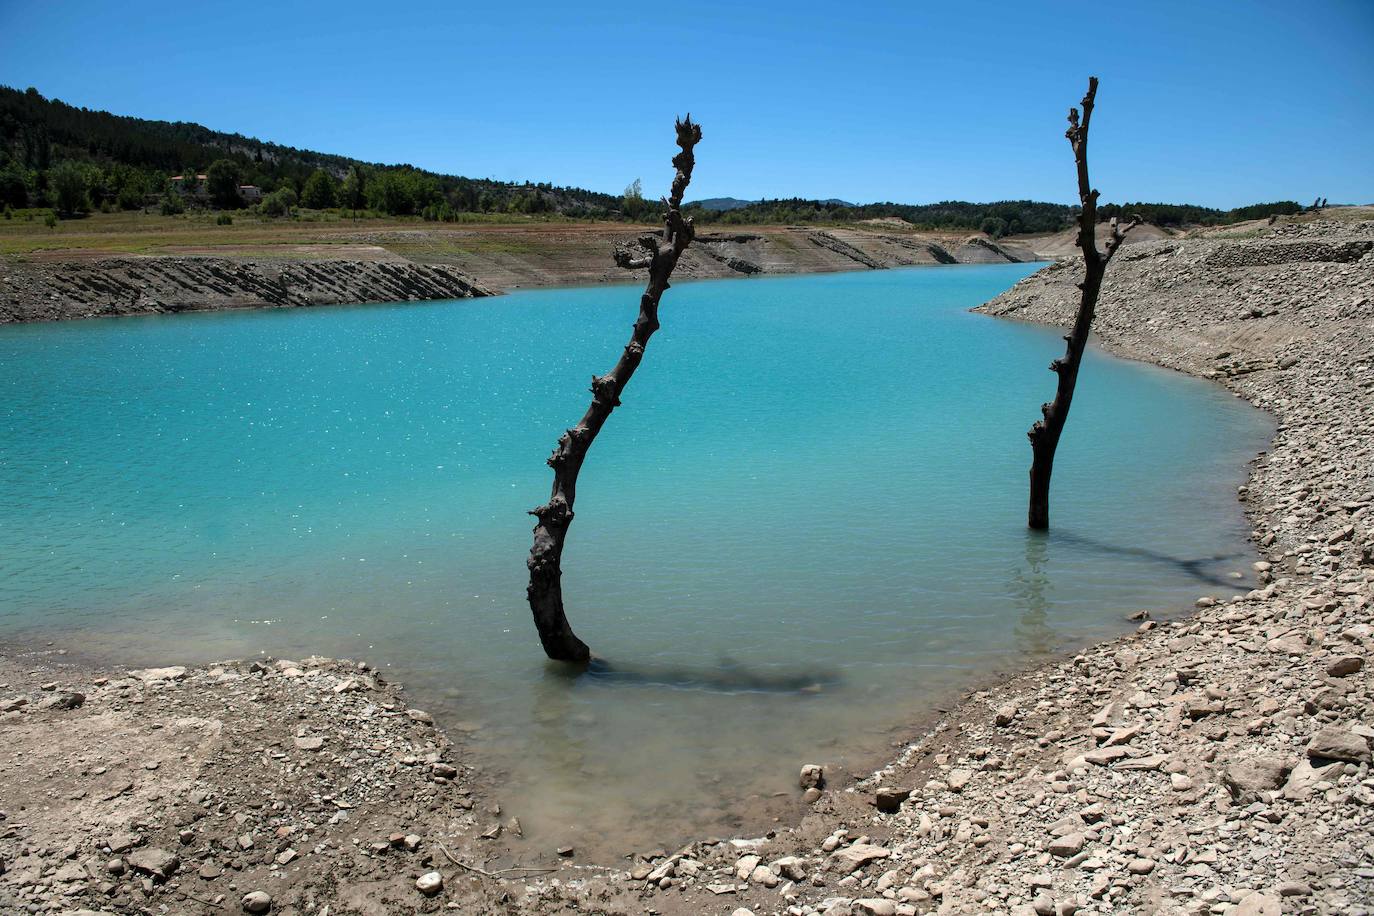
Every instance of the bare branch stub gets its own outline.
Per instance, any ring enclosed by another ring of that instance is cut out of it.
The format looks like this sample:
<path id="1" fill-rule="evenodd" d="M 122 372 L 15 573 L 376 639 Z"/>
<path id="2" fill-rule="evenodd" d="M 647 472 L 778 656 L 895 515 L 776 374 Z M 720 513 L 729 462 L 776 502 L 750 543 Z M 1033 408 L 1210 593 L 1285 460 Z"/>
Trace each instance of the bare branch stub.
<path id="1" fill-rule="evenodd" d="M 1057 377 L 1057 391 L 1054 401 L 1041 405 L 1042 419 L 1035 422 L 1028 434 L 1033 453 L 1030 481 L 1028 524 L 1033 529 L 1048 529 L 1049 490 L 1055 452 L 1070 409 L 1082 356 L 1087 344 L 1106 267 L 1128 234 L 1139 223 L 1135 218 L 1122 228 L 1114 218 L 1105 251 L 1099 251 L 1096 244 L 1097 202 L 1100 193 L 1091 186 L 1088 165 L 1088 137 L 1098 83 L 1097 77 L 1090 77 L 1088 88 L 1081 102 L 1082 115 L 1076 107 L 1069 110 L 1067 136 L 1075 156 L 1078 190 L 1081 208 L 1078 217 L 1078 244 L 1084 258 L 1085 276 L 1079 286 L 1081 296 L 1073 328 L 1066 338 L 1066 354 L 1049 365 Z"/>
<path id="2" fill-rule="evenodd" d="M 649 268 L 649 276 L 632 334 L 615 366 L 607 374 L 591 378 L 591 403 L 577 424 L 565 431 L 547 462 L 555 473 L 550 500 L 530 512 L 538 519 L 533 531 L 533 543 L 527 563 L 530 574 L 527 596 L 544 651 L 552 659 L 582 664 L 590 661 L 590 649 L 573 632 L 565 614 L 561 585 L 561 558 L 567 532 L 573 518 L 577 479 L 587 453 L 641 361 L 650 336 L 659 328 L 658 305 L 679 259 L 694 238 L 694 225 L 679 212 L 694 169 L 694 148 L 701 138 L 701 128 L 688 117 L 676 122 L 676 142 L 680 149 L 671 161 L 676 170 L 667 200 L 663 236 L 644 236 L 638 241 L 647 255 L 619 245 L 614 254 L 617 265 L 629 269 Z"/>

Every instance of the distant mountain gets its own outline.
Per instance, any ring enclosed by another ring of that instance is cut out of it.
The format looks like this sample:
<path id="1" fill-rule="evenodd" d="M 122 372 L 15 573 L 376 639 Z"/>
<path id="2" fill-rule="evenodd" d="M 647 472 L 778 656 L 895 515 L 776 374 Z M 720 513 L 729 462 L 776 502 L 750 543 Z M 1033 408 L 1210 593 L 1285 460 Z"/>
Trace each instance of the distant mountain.
<path id="1" fill-rule="evenodd" d="M 715 212 L 724 212 L 749 206 L 759 201 L 746 200 L 730 197 L 720 197 L 688 202 L 686 207 L 693 207 Z"/>
<path id="2" fill-rule="evenodd" d="M 764 200 L 748 200 L 730 197 L 720 197 L 688 202 L 686 206 L 714 212 L 725 212 L 750 206 L 764 202 Z M 834 206 L 849 207 L 855 207 L 855 204 L 840 199 L 832 198 L 819 201 L 817 203 Z"/>

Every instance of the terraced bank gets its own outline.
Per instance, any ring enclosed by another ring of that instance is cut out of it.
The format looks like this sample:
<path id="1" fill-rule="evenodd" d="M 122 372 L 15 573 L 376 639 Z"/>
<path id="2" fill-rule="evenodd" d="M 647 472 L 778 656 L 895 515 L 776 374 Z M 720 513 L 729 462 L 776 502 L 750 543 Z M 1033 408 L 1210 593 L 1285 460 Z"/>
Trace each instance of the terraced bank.
<path id="1" fill-rule="evenodd" d="M 213 257 L 126 257 L 89 260 L 27 261 L 0 261 L 0 323 L 11 322 L 257 307 L 296 307 L 347 303 L 449 299 L 491 295 L 495 292 L 463 273 L 446 265 L 424 265 L 401 260 L 323 260 L 313 261 L 249 260 Z"/>

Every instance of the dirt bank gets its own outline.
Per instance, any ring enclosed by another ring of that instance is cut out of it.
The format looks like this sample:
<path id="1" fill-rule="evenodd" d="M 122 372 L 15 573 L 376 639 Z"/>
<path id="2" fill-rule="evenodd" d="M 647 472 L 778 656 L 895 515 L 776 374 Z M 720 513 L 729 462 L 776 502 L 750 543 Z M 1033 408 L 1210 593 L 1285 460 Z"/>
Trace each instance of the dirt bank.
<path id="1" fill-rule="evenodd" d="M 366 260 L 331 259 L 316 261 L 257 260 L 219 257 L 121 257 L 89 259 L 10 259 L 0 262 L 0 322 L 30 321 L 260 307 L 296 307 L 348 303 L 460 298 L 491 295 L 495 292 L 464 273 L 443 265 L 421 265 L 398 259 Z"/>

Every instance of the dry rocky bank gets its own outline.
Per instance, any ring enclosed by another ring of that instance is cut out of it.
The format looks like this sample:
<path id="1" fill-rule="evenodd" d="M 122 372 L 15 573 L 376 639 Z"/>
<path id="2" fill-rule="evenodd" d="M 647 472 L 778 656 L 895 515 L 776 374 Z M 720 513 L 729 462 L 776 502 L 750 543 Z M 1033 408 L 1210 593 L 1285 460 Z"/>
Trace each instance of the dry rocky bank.
<path id="1" fill-rule="evenodd" d="M 0 860 L 0 905 L 18 912 L 203 913 L 719 913 L 723 914 L 1106 913 L 1270 914 L 1374 912 L 1374 674 L 1374 223 L 1279 226 L 1254 238 L 1151 241 L 1124 249 L 1110 267 L 1095 330 L 1107 349 L 1214 379 L 1277 416 L 1277 436 L 1242 491 L 1263 557 L 1254 591 L 1205 595 L 1191 618 L 1142 621 L 1136 633 L 970 695 L 929 733 L 902 747 L 891 765 L 857 782 L 803 769 L 796 825 L 760 837 L 708 840 L 592 866 L 524 842 L 492 783 L 374 671 L 329 660 L 230 663 L 199 669 L 94 674 L 53 655 L 0 661 Z M 1074 307 L 1075 264 L 1050 266 L 982 308 L 991 315 L 1065 325 Z M 515 864 L 557 871 L 501 871 Z"/>

